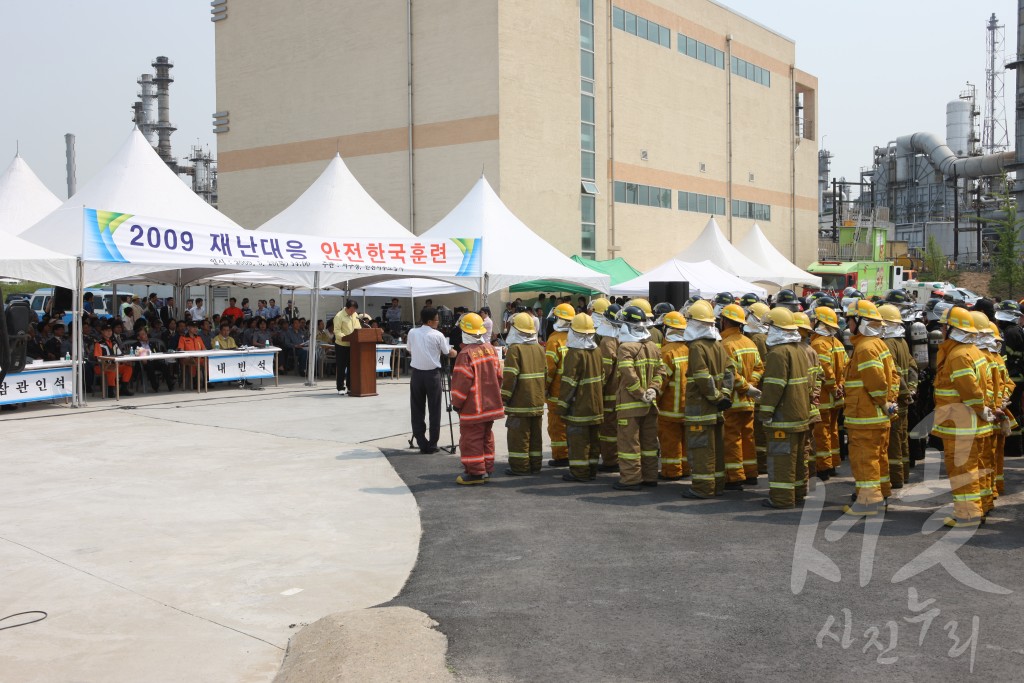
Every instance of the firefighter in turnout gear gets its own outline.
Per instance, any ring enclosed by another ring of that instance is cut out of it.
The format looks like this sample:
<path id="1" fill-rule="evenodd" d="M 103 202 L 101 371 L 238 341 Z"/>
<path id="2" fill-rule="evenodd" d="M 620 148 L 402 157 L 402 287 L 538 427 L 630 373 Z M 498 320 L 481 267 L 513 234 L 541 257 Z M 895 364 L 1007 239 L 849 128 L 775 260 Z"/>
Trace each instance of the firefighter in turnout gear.
<path id="1" fill-rule="evenodd" d="M 833 308 L 835 301 L 829 296 L 827 302 L 818 304 L 812 310 L 815 321 L 811 339 L 811 347 L 818 355 L 818 364 L 822 372 L 821 378 L 822 384 L 819 402 L 820 421 L 813 426 L 813 437 L 815 444 L 815 466 L 818 477 L 824 481 L 835 475 L 840 463 L 838 418 L 844 404 L 845 375 L 848 357 L 842 343 L 836 338 L 840 331 L 838 318 Z"/>
<path id="2" fill-rule="evenodd" d="M 800 347 L 808 357 L 810 371 L 811 403 L 809 409 L 809 424 L 805 440 L 805 452 L 806 470 L 808 481 L 812 473 L 816 473 L 816 445 L 814 439 L 814 427 L 822 421 L 820 415 L 820 400 L 823 372 L 819 362 L 817 352 L 809 345 L 813 329 L 810 319 L 806 313 L 799 311 L 791 314 L 801 336 Z"/>
<path id="3" fill-rule="evenodd" d="M 732 371 L 716 325 L 713 309 L 709 302 L 701 300 L 692 304 L 687 312 L 688 323 L 684 333 L 684 340 L 688 346 L 688 367 L 684 413 L 686 426 L 686 449 L 691 471 L 691 486 L 681 494 L 686 498 L 705 499 L 725 493 L 724 437 L 722 411 L 732 406 Z"/>
<path id="4" fill-rule="evenodd" d="M 560 382 L 563 360 L 565 355 L 569 327 L 576 313 L 570 304 L 563 303 L 556 306 L 553 310 L 555 320 L 552 332 L 548 337 L 545 351 L 546 365 L 545 389 L 548 408 L 548 434 L 551 442 L 552 458 L 547 464 L 551 467 L 568 467 L 568 457 L 567 440 L 564 422 L 555 409 L 560 391 Z"/>
<path id="5" fill-rule="evenodd" d="M 595 315 L 596 338 L 602 355 L 604 409 L 603 421 L 599 431 L 601 453 L 600 472 L 618 472 L 617 443 L 617 423 L 615 411 L 618 378 L 616 365 L 617 359 L 619 314 L 622 308 L 617 304 L 612 304 L 607 307 L 602 315 Z"/>
<path id="6" fill-rule="evenodd" d="M 844 421 L 849 440 L 849 460 L 856 483 L 856 500 L 843 508 L 847 514 L 864 516 L 878 514 L 890 492 L 888 468 L 888 445 L 890 422 L 897 411 L 899 376 L 890 353 L 881 338 L 883 329 L 881 316 L 872 302 L 862 299 L 851 302 L 846 312 L 847 323 L 853 347 L 845 378 L 846 400 Z"/>
<path id="7" fill-rule="evenodd" d="M 768 328 L 762 321 L 769 310 L 767 305 L 759 301 L 754 301 L 747 309 L 747 316 L 743 331 L 745 335 L 754 343 L 763 362 L 767 355 L 766 339 Z M 766 443 L 764 431 L 759 422 L 755 420 L 754 431 L 754 446 L 757 463 L 757 474 L 767 474 Z M 755 400 L 755 415 L 758 404 Z M 756 480 L 747 482 L 756 485 Z"/>
<path id="8" fill-rule="evenodd" d="M 493 432 L 493 422 L 505 415 L 501 396 L 502 374 L 501 363 L 493 347 L 484 338 L 487 331 L 480 316 L 475 313 L 468 313 L 457 323 L 462 332 L 462 347 L 457 356 L 452 370 L 451 389 L 452 406 L 460 415 L 460 431 L 459 450 L 464 471 L 455 481 L 459 484 L 466 485 L 486 483 L 493 470 L 495 448 Z"/>
<path id="9" fill-rule="evenodd" d="M 506 340 L 507 348 L 505 355 L 501 393 L 505 408 L 509 465 L 505 472 L 510 475 L 523 475 L 541 472 L 543 439 L 542 426 L 545 398 L 545 362 L 544 349 L 538 343 L 533 316 L 524 312 L 515 315 Z"/>
<path id="10" fill-rule="evenodd" d="M 684 416 L 688 362 L 688 348 L 682 337 L 687 325 L 686 320 L 681 313 L 673 311 L 666 314 L 663 321 L 665 328 L 665 342 L 661 349 L 661 358 L 666 374 L 662 392 L 658 402 L 658 435 L 661 451 L 661 471 L 659 478 L 663 480 L 674 481 L 690 476 L 690 467 L 687 459 Z"/>
<path id="11" fill-rule="evenodd" d="M 989 325 L 993 333 L 990 343 L 989 356 L 995 368 L 994 373 L 1001 387 L 998 404 L 1003 411 L 1003 416 L 995 432 L 994 464 L 994 472 L 995 488 L 993 492 L 995 499 L 1004 494 L 1004 473 L 1005 441 L 1014 430 L 1019 428 L 1015 418 L 1009 410 L 1009 406 L 1016 389 L 1015 383 L 1011 380 L 1003 357 L 1000 353 L 1003 340 L 997 324 L 993 322 Z"/>
<path id="12" fill-rule="evenodd" d="M 807 494 L 807 462 L 805 452 L 811 402 L 812 365 L 809 356 L 801 346 L 801 334 L 791 312 L 785 307 L 777 307 L 767 312 L 765 321 L 770 325 L 766 342 L 769 349 L 765 364 L 761 402 L 756 416 L 766 431 L 769 481 L 769 498 L 762 503 L 766 507 L 789 509 L 801 503 Z"/>
<path id="13" fill-rule="evenodd" d="M 562 476 L 565 481 L 591 481 L 596 477 L 600 460 L 599 430 L 603 419 L 603 374 L 601 353 L 594 338 L 596 331 L 592 317 L 586 313 L 579 313 L 574 318 L 568 333 L 567 350 L 563 363 L 563 369 L 556 411 L 565 422 L 569 457 L 569 472 Z"/>
<path id="14" fill-rule="evenodd" d="M 988 317 L 980 311 L 974 311 L 970 313 L 973 324 L 978 331 L 973 342 L 985 361 L 984 373 L 986 377 L 987 385 L 984 405 L 993 412 L 995 419 L 987 435 L 983 437 L 983 443 L 979 453 L 979 475 L 982 512 L 984 517 L 994 508 L 995 478 L 995 455 L 996 435 L 999 431 L 1006 416 L 1002 408 L 1003 381 L 1001 373 L 993 358 L 995 341 Z"/>
<path id="15" fill-rule="evenodd" d="M 755 401 L 761 397 L 760 383 L 764 370 L 763 361 L 754 343 L 741 332 L 746 319 L 746 312 L 737 304 L 728 304 L 721 311 L 722 343 L 733 369 L 734 381 L 731 406 L 724 411 L 724 456 L 727 490 L 742 490 L 742 485 L 748 481 L 755 485 L 758 476 L 756 455 L 754 449 L 754 415 Z"/>
<path id="16" fill-rule="evenodd" d="M 954 514 L 944 521 L 948 527 L 975 527 L 982 521 L 981 486 L 979 469 L 980 451 L 996 415 L 985 403 L 987 391 L 987 361 L 973 343 L 978 332 L 969 313 L 959 306 L 954 306 L 943 313 L 940 323 L 944 339 L 939 348 L 934 388 L 936 406 L 932 434 L 942 439 L 944 459 L 953 495 Z"/>
<path id="17" fill-rule="evenodd" d="M 909 435 L 908 425 L 909 419 L 909 408 L 912 403 L 917 390 L 918 380 L 918 369 L 906 341 L 906 334 L 900 310 L 894 304 L 884 304 L 878 309 L 883 319 L 883 340 L 892 357 L 899 376 L 899 383 L 896 418 L 891 421 L 888 451 L 888 462 L 891 488 L 902 488 L 909 478 L 910 470 Z"/>
<path id="18" fill-rule="evenodd" d="M 1021 426 L 1024 422 L 1021 406 L 1024 401 L 1024 333 L 1019 324 L 1022 315 L 1020 305 L 1013 300 L 1004 300 L 996 306 L 995 318 L 1003 337 L 1003 348 L 1002 353 L 1009 376 L 1015 386 L 1008 409 L 1017 424 L 1006 438 L 1004 451 L 1005 457 L 1021 457 L 1024 453 L 1024 443 Z"/>
<path id="19" fill-rule="evenodd" d="M 620 479 L 613 486 L 619 490 L 639 490 L 641 486 L 657 486 L 658 462 L 657 408 L 654 402 L 660 391 L 664 378 L 658 348 L 650 338 L 647 325 L 647 317 L 638 306 L 626 306 L 622 311 L 618 337 L 617 362 L 618 382 L 616 403 L 618 456 Z"/>
<path id="20" fill-rule="evenodd" d="M 650 303 L 647 299 L 641 298 L 634 298 L 625 305 L 639 307 L 646 317 L 649 330 L 652 341 L 660 348 L 663 340 L 663 333 L 654 326 L 654 314 Z"/>

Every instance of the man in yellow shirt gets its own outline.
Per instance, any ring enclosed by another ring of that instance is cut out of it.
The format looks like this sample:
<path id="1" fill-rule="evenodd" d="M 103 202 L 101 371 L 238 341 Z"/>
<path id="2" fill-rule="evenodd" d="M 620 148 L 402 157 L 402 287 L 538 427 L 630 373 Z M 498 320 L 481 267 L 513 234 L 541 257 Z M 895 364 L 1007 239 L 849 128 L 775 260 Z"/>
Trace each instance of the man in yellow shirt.
<path id="1" fill-rule="evenodd" d="M 339 395 L 346 395 L 347 391 L 346 387 L 350 387 L 349 373 L 351 354 L 350 343 L 342 340 L 356 329 L 360 329 L 361 325 L 357 317 L 358 304 L 354 299 L 348 299 L 345 304 L 345 308 L 337 313 L 333 320 L 337 371 L 336 382 L 336 387 Z"/>

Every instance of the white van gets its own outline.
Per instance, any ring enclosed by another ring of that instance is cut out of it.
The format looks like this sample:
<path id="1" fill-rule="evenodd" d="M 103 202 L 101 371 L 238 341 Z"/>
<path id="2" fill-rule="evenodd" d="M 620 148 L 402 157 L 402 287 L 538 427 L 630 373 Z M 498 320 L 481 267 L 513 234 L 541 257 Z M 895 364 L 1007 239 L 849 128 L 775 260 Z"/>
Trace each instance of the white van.
<path id="1" fill-rule="evenodd" d="M 919 304 L 924 304 L 932 296 L 933 292 L 938 291 L 952 295 L 956 298 L 962 299 L 968 305 L 973 305 L 981 296 L 972 291 L 948 282 L 909 280 L 903 283 L 903 287 L 910 295 L 912 300 Z"/>
<path id="2" fill-rule="evenodd" d="M 113 291 L 88 288 L 84 291 L 93 293 L 94 297 L 93 304 L 93 312 L 101 318 L 111 317 L 109 311 L 113 306 Z M 53 288 L 36 289 L 31 298 L 30 306 L 40 321 L 53 295 Z M 71 319 L 71 312 L 65 312 L 64 323 L 69 323 Z"/>

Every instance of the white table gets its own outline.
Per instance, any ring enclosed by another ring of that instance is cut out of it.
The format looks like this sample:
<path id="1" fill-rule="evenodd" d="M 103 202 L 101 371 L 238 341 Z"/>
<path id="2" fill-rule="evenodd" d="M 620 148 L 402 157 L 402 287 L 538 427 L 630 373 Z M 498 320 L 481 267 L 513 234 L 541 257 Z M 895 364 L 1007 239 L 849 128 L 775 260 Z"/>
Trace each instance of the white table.
<path id="1" fill-rule="evenodd" d="M 39 361 L 26 366 L 22 372 L 8 374 L 0 385 L 0 405 L 12 405 L 22 403 L 63 399 L 71 399 L 73 391 L 73 361 Z"/>
<path id="2" fill-rule="evenodd" d="M 273 376 L 278 387 L 278 354 L 283 350 L 278 347 L 250 347 L 244 349 L 224 350 L 220 349 L 155 353 L 136 355 L 102 356 L 97 359 L 100 364 L 101 383 L 105 383 L 105 373 L 108 367 L 113 366 L 116 371 L 117 364 L 156 360 L 176 362 L 189 359 L 195 359 L 197 369 L 196 392 L 208 391 L 210 376 L 209 365 L 210 359 L 229 358 L 242 359 L 249 356 L 257 355 L 274 354 Z M 212 381 L 237 381 L 239 378 L 229 378 L 218 372 L 218 378 Z M 120 382 L 115 380 L 115 401 L 120 399 Z M 185 377 L 180 378 L 183 383 Z"/>

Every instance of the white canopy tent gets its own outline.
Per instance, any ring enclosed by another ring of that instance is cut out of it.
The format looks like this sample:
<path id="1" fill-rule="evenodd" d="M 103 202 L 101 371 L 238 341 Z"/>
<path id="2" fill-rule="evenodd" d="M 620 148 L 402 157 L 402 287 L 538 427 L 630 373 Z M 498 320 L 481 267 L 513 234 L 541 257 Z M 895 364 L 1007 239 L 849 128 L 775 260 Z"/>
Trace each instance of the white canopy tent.
<path id="1" fill-rule="evenodd" d="M 675 260 L 693 263 L 708 260 L 728 272 L 748 282 L 762 282 L 775 284 L 775 280 L 769 270 L 751 260 L 742 253 L 725 238 L 712 215 L 704 229 L 694 242 L 676 255 Z"/>
<path id="2" fill-rule="evenodd" d="M 55 210 L 24 231 L 20 237 L 42 246 L 80 257 L 83 253 L 83 208 L 90 208 L 128 213 L 163 220 L 239 229 L 237 224 L 196 195 L 164 162 L 134 126 L 128 139 L 98 174 Z M 114 281 L 125 276 L 155 272 L 154 266 L 88 262 L 83 264 L 85 283 Z M 178 284 L 186 283 L 214 270 L 209 269 L 167 270 L 153 276 L 153 281 Z"/>
<path id="3" fill-rule="evenodd" d="M 60 206 L 61 202 L 39 179 L 20 155 L 16 155 L 9 166 L 0 177 L 0 232 L 17 235 Z"/>
<path id="4" fill-rule="evenodd" d="M 77 258 L 55 252 L 0 230 L 0 276 L 41 282 L 74 290 L 76 284 Z"/>
<path id="5" fill-rule="evenodd" d="M 755 223 L 753 227 L 739 243 L 738 248 L 755 263 L 778 276 L 772 281 L 780 286 L 791 284 L 805 284 L 820 288 L 822 279 L 801 269 L 783 256 L 771 243 L 764 234 L 759 225 Z"/>
<path id="6" fill-rule="evenodd" d="M 519 283 L 538 279 L 553 280 L 586 286 L 606 293 L 610 286 L 610 277 L 584 267 L 566 256 L 535 233 L 506 207 L 482 175 L 472 189 L 448 215 L 421 236 L 427 239 L 454 238 L 482 238 L 482 283 L 475 278 L 452 278 L 448 281 L 470 288 L 477 287 L 485 299 L 490 294 Z"/>
<path id="7" fill-rule="evenodd" d="M 733 275 L 707 260 L 691 263 L 672 259 L 651 270 L 633 279 L 611 287 L 611 294 L 618 296 L 648 296 L 650 282 L 672 282 L 685 281 L 689 283 L 691 294 L 711 299 L 716 293 L 726 291 L 738 296 L 752 292 L 763 298 L 768 294 L 765 289 Z"/>

